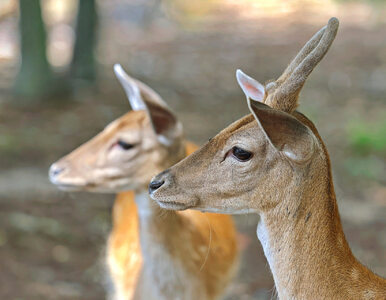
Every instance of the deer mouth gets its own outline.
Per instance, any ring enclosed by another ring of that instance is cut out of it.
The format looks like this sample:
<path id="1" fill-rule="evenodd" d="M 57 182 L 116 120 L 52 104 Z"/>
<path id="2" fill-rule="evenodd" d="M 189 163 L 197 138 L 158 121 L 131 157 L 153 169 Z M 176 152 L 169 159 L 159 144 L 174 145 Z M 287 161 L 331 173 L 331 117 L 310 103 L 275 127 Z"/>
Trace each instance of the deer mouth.
<path id="1" fill-rule="evenodd" d="M 194 207 L 194 205 L 190 204 L 173 201 L 169 201 L 157 200 L 156 201 L 159 205 L 161 208 L 169 210 L 185 210 Z"/>
<path id="2" fill-rule="evenodd" d="M 83 190 L 87 189 L 87 185 L 72 184 L 68 183 L 54 183 L 57 187 L 59 189 L 63 191 L 83 191 Z"/>
<path id="3" fill-rule="evenodd" d="M 71 191 L 69 192 L 76 191 L 84 191 L 88 189 L 93 187 L 93 185 L 88 183 L 85 181 L 79 178 L 58 178 L 50 176 L 50 180 L 52 184 L 53 184 L 59 189 L 65 191 Z"/>
<path id="4" fill-rule="evenodd" d="M 161 208 L 169 210 L 184 210 L 198 206 L 199 200 L 195 195 L 191 195 L 184 192 L 184 190 L 177 186 L 176 186 L 173 175 L 171 175 L 170 170 L 167 170 L 154 177 L 149 184 L 149 195 Z"/>
<path id="5" fill-rule="evenodd" d="M 151 193 L 150 192 L 150 196 L 161 208 L 169 210 L 184 210 L 196 207 L 198 204 L 198 199 L 189 197 L 188 198 L 182 197 L 186 195 L 180 195 L 177 197 L 173 196 L 169 196 L 159 195 L 158 191 L 156 191 Z M 178 200 L 184 200 L 183 202 Z"/>

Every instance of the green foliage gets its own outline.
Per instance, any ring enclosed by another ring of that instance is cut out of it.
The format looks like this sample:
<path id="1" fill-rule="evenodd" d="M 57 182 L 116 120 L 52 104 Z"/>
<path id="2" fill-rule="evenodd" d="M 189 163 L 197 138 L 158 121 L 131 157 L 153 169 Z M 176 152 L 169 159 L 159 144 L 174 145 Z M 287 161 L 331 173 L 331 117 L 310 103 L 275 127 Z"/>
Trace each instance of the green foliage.
<path id="1" fill-rule="evenodd" d="M 371 123 L 366 123 L 362 121 L 358 120 L 349 124 L 348 129 L 348 138 L 350 146 L 357 154 L 366 155 L 364 154 L 374 153 L 376 154 L 381 153 L 385 153 L 386 149 L 386 116 L 379 121 L 375 121 Z"/>
<path id="2" fill-rule="evenodd" d="M 373 180 L 378 180 L 385 177 L 384 162 L 376 156 L 370 156 L 366 157 L 360 156 L 352 156 L 345 159 L 344 164 L 345 168 L 351 176 L 365 178 Z"/>
<path id="3" fill-rule="evenodd" d="M 349 174 L 356 177 L 362 177 L 374 180 L 381 180 L 386 177 L 385 159 L 383 159 L 386 155 L 386 116 L 385 116 L 372 122 L 365 122 L 358 119 L 351 122 L 347 129 L 348 140 L 350 149 L 353 154 L 347 157 L 344 162 L 344 165 Z"/>

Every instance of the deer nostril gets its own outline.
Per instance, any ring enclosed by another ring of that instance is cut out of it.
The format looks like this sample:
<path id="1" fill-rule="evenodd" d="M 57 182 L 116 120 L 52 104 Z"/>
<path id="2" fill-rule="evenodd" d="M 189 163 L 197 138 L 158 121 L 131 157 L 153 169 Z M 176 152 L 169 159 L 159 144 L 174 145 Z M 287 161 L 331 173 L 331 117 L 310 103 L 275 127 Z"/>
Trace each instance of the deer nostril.
<path id="1" fill-rule="evenodd" d="M 153 180 L 155 181 L 151 181 L 149 185 L 149 192 L 152 192 L 156 190 L 163 185 L 165 181 L 163 180 Z"/>
<path id="2" fill-rule="evenodd" d="M 59 167 L 54 165 L 52 166 L 51 166 L 50 170 L 49 174 L 50 172 L 50 176 L 54 177 L 58 175 L 64 171 L 64 168 L 63 167 Z"/>

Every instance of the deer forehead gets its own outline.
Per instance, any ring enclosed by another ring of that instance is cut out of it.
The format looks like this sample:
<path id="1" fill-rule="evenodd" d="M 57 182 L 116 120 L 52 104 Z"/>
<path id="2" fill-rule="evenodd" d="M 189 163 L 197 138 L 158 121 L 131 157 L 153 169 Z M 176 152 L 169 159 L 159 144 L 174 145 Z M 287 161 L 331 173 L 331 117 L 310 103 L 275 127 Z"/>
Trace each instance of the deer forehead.
<path id="1" fill-rule="evenodd" d="M 146 111 L 130 111 L 124 115 L 115 120 L 110 123 L 105 127 L 105 131 L 110 133 L 111 132 L 115 132 L 124 129 L 138 129 L 146 125 L 147 123 L 150 127 L 150 123 L 148 119 Z"/>
<path id="2" fill-rule="evenodd" d="M 210 141 L 217 146 L 225 146 L 225 145 L 229 139 L 233 137 L 238 133 L 245 131 L 248 127 L 249 129 L 251 127 L 247 125 L 252 125 L 254 120 L 253 116 L 250 114 L 236 121 L 223 130 Z"/>
<path id="3" fill-rule="evenodd" d="M 223 130 L 216 136 L 210 141 L 211 145 L 219 149 L 226 150 L 230 149 L 223 149 L 226 147 L 239 145 L 241 148 L 244 144 L 245 146 L 252 145 L 258 145 L 260 141 L 264 141 L 263 138 L 264 136 L 262 132 L 259 128 L 253 116 L 250 114 L 236 121 Z"/>
<path id="4" fill-rule="evenodd" d="M 148 143 L 152 141 L 157 142 L 157 138 L 151 125 L 150 119 L 146 111 L 130 111 L 125 115 L 110 123 L 104 130 L 101 134 L 101 139 L 107 141 L 113 138 L 122 138 L 125 142 L 132 143 Z"/>

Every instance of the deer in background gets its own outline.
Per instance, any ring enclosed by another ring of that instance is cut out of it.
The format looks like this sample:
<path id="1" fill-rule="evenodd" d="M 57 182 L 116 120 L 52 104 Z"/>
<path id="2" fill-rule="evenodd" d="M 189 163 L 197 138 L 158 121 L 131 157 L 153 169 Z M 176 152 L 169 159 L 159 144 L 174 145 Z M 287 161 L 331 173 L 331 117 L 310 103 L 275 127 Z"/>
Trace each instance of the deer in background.
<path id="1" fill-rule="evenodd" d="M 251 114 L 230 125 L 192 155 L 155 177 L 150 184 L 150 194 L 162 208 L 176 210 L 191 208 L 220 213 L 259 213 L 261 218 L 257 230 L 257 235 L 262 245 L 275 281 L 279 299 L 386 299 L 386 280 L 373 273 L 354 257 L 344 236 L 337 205 L 332 178 L 329 155 L 317 130 L 311 121 L 295 110 L 298 104 L 298 95 L 308 76 L 327 52 L 336 35 L 339 24 L 337 18 L 332 18 L 325 27 L 315 34 L 294 59 L 278 80 L 270 82 L 264 86 L 239 70 L 237 74 L 238 81 L 246 96 Z"/>
<path id="2" fill-rule="evenodd" d="M 127 95 L 133 110 L 109 124 L 102 132 L 51 166 L 50 171 L 50 180 L 61 189 L 81 191 L 119 193 L 113 207 L 113 228 L 107 243 L 107 262 L 116 291 L 115 299 L 178 299 L 185 300 L 218 299 L 224 292 L 226 287 L 236 270 L 238 253 L 236 245 L 236 233 L 231 217 L 218 214 L 206 214 L 196 211 L 174 212 L 163 210 L 149 198 L 147 187 L 152 176 L 174 164 L 198 148 L 183 138 L 182 125 L 157 93 L 143 83 L 128 76 L 119 65 L 115 65 L 114 70 Z"/>

